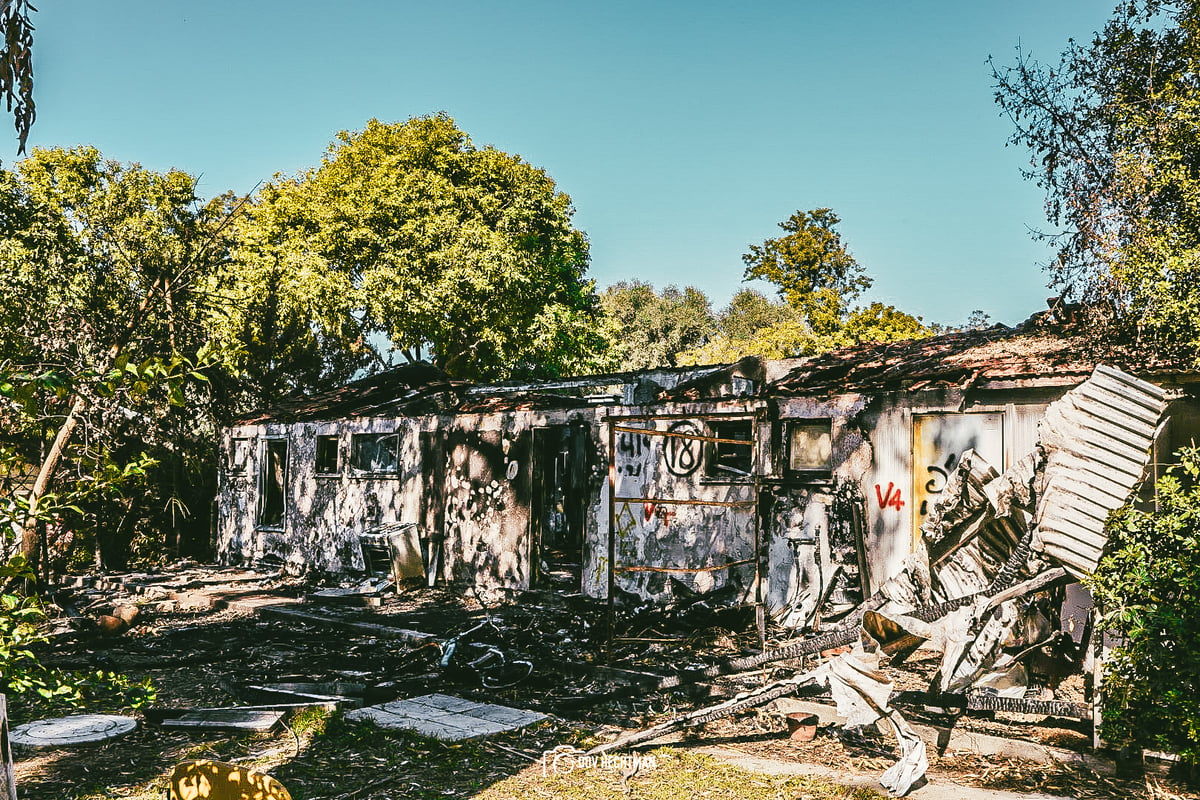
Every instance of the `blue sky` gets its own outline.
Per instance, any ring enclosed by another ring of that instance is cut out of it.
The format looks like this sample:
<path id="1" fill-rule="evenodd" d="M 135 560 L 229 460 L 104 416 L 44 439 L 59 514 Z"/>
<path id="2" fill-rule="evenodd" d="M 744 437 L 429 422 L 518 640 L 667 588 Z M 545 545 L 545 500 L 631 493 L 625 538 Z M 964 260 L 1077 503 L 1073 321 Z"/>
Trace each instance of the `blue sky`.
<path id="1" fill-rule="evenodd" d="M 747 246 L 779 233 L 776 224 L 796 210 L 831 206 L 842 218 L 842 236 L 876 282 L 865 300 L 882 300 L 935 322 L 959 323 L 976 307 L 1011 325 L 1044 307 L 1048 248 L 1029 239 L 1028 228 L 1043 226 L 1041 191 L 1020 177 L 1028 154 L 1005 144 L 1011 127 L 994 106 L 987 56 L 1011 63 L 1018 43 L 1035 56 L 1053 60 L 1070 37 L 1087 38 L 1107 20 L 1113 1 L 1062 0 L 861 2 L 583 2 L 527 0 L 476 2 L 207 0 L 203 2 L 59 0 L 41 3 L 34 17 L 37 120 L 29 142 L 38 146 L 94 144 L 108 157 L 201 175 L 201 193 L 245 192 L 277 173 L 290 174 L 316 164 L 336 131 L 446 110 L 478 145 L 492 144 L 546 169 L 575 202 L 577 224 L 592 241 L 592 276 L 602 286 L 628 278 L 700 287 L 720 306 L 739 288 Z M 16 158 L 15 137 L 10 135 L 0 157 Z"/>

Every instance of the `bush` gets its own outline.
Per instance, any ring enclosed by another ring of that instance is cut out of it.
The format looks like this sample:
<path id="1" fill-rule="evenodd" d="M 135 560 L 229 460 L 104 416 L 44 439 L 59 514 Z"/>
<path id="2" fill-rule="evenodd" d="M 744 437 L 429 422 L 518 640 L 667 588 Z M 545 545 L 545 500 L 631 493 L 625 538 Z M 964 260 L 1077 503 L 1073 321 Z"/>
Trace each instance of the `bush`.
<path id="1" fill-rule="evenodd" d="M 106 709 L 137 708 L 152 704 L 156 698 L 156 691 L 149 679 L 138 683 L 113 672 L 67 672 L 46 667 L 39 658 L 38 649 L 47 643 L 47 638 L 37 625 L 46 618 L 38 598 L 6 592 L 0 593 L 0 692 L 6 694 L 17 715 L 29 716 L 85 705 Z M 0 585 L 10 585 L 33 577 L 22 555 L 16 555 L 7 563 L 0 566 Z"/>
<path id="2" fill-rule="evenodd" d="M 1193 765 L 1200 762 L 1200 448 L 1192 447 L 1178 451 L 1178 462 L 1155 485 L 1155 509 L 1128 506 L 1114 514 L 1109 522 L 1109 552 L 1089 583 L 1101 613 L 1101 629 L 1118 642 L 1106 661 L 1103 685 L 1103 736 L 1112 743 L 1174 752 Z"/>

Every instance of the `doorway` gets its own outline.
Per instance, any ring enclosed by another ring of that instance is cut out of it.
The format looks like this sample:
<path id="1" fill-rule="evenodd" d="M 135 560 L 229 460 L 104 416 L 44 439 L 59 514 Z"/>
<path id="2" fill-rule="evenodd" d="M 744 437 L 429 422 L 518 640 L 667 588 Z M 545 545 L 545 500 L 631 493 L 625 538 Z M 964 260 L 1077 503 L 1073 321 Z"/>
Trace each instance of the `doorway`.
<path id="1" fill-rule="evenodd" d="M 530 524 L 534 585 L 578 591 L 581 582 L 584 529 L 588 501 L 585 477 L 588 473 L 587 430 L 581 425 L 574 424 L 533 428 L 532 482 Z"/>

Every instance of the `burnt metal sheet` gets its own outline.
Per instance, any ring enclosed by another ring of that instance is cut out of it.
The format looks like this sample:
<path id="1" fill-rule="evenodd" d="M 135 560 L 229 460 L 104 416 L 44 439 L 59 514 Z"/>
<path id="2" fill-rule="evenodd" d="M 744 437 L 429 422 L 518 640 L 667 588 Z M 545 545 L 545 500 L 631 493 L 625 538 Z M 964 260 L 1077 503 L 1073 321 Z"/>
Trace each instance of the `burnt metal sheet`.
<path id="1" fill-rule="evenodd" d="M 922 529 L 929 548 L 932 575 L 940 599 L 959 598 L 981 591 L 992 582 L 1027 529 L 1029 515 L 1017 505 L 1005 504 L 1005 516 L 997 517 L 991 488 L 1000 479 L 995 470 L 984 457 L 972 450 L 964 452 Z"/>
<path id="2" fill-rule="evenodd" d="M 964 546 L 955 550 L 933 569 L 939 590 L 939 596 L 948 599 L 963 597 L 982 591 L 992 582 L 1025 532 L 1023 512 L 1017 511 L 1014 517 L 993 519 L 981 527 L 979 534 Z"/>
<path id="3" fill-rule="evenodd" d="M 1046 453 L 1045 486 L 1039 500 L 1034 548 L 1058 560 L 1076 577 L 1094 571 L 1106 543 L 1104 524 L 1108 514 L 1123 505 L 1141 478 L 1150 457 L 1155 434 L 1166 407 L 1166 394 L 1161 388 L 1116 369 L 1100 364 L 1088 380 L 1051 405 L 1039 427 L 1039 438 Z"/>

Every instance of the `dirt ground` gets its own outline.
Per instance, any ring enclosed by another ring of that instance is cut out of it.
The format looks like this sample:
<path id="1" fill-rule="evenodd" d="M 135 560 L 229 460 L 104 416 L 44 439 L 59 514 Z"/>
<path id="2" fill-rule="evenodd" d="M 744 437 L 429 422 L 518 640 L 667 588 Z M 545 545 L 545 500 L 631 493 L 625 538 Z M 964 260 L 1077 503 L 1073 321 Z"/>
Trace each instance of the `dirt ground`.
<path id="1" fill-rule="evenodd" d="M 264 769 L 285 783 L 296 798 L 367 800 L 399 796 L 446 797 L 500 796 L 495 790 L 538 766 L 544 753 L 560 745 L 588 746 L 780 677 L 803 665 L 776 665 L 770 670 L 687 690 L 659 692 L 637 684 L 638 674 L 669 675 L 679 669 L 754 650 L 759 644 L 750 609 L 718 609 L 699 603 L 680 608 L 623 614 L 609 655 L 604 606 L 573 594 L 530 592 L 506 605 L 485 607 L 460 593 L 411 587 L 371 608 L 312 602 L 295 607 L 345 623 L 365 622 L 433 634 L 429 643 L 408 642 L 370 631 L 254 613 L 247 604 L 223 610 L 179 607 L 211 596 L 247 596 L 204 580 L 161 594 L 119 586 L 77 590 L 62 606 L 84 613 L 122 599 L 137 601 L 143 611 L 132 629 L 118 636 L 64 631 L 46 661 L 67 669 L 112 670 L 156 682 L 159 708 L 223 707 L 267 701 L 250 686 L 286 682 L 338 682 L 362 684 L 362 702 L 371 703 L 435 692 L 549 713 L 552 720 L 529 729 L 454 745 L 344 721 L 340 714 L 311 709 L 292 716 L 286 728 L 263 734 L 172 730 L 148 723 L 118 741 L 76 748 L 17 752 L 17 774 L 22 799 L 161 798 L 166 776 L 181 759 L 212 758 Z M 800 746 L 787 738 L 784 716 L 772 705 L 653 743 L 677 753 L 712 744 L 760 757 L 812 763 L 877 775 L 894 762 L 894 743 L 884 738 L 840 736 L 835 726 L 823 726 L 814 741 Z M 940 757 L 930 752 L 931 775 L 970 785 L 1083 798 L 1200 797 L 1162 779 L 1116 780 L 1072 766 L 963 755 Z M 1089 737 L 1081 725 L 1049 720 L 977 718 L 967 714 L 959 726 L 1083 750 Z M 305 595 L 312 587 L 283 580 L 255 582 L 250 593 Z M 459 654 L 448 667 L 441 666 L 442 643 L 478 627 L 458 642 Z M 27 721 L 17 703 L 11 724 Z M 929 668 L 918 660 L 906 668 L 912 673 Z M 465 664 L 481 658 L 482 672 Z M 544 791 L 532 783 L 521 791 Z"/>

